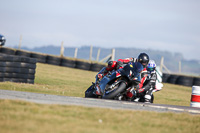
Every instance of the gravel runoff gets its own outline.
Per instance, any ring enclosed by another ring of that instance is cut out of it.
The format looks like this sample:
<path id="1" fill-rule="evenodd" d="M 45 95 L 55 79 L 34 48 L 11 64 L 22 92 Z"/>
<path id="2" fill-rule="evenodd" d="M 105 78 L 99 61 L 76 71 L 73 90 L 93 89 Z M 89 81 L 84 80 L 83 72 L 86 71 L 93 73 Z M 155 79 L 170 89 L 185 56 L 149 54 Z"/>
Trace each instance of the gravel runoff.
<path id="1" fill-rule="evenodd" d="M 50 104 L 69 105 L 75 105 L 87 107 L 91 107 L 106 108 L 113 109 L 132 110 L 148 111 L 163 112 L 170 112 L 183 113 L 200 114 L 200 108 L 196 108 L 184 106 L 165 105 L 159 104 L 154 104 L 140 103 L 124 101 L 108 100 L 100 99 L 86 98 L 74 97 L 66 96 L 52 95 L 36 93 L 26 92 L 16 91 L 4 90 L 0 90 L 0 99 L 4 99 L 21 100 L 37 103 L 42 104 Z"/>

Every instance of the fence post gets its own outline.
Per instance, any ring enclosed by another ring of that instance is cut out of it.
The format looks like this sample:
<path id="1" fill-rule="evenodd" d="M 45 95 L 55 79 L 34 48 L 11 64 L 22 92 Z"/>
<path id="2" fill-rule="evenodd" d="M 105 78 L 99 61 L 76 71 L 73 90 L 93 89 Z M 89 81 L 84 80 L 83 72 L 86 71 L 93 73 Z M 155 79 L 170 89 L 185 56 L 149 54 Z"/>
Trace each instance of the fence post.
<path id="1" fill-rule="evenodd" d="M 115 59 L 115 49 L 112 49 L 112 53 L 111 57 L 112 55 L 111 60 L 114 61 Z"/>
<path id="2" fill-rule="evenodd" d="M 179 73 L 181 73 L 181 61 L 179 61 Z"/>
<path id="3" fill-rule="evenodd" d="M 163 67 L 164 57 L 162 55 L 160 63 L 160 70 L 162 74 L 163 71 Z"/>
<path id="4" fill-rule="evenodd" d="M 161 57 L 160 70 L 162 74 L 163 72 L 163 68 L 168 72 L 166 73 L 170 73 L 170 71 L 164 64 L 164 57 Z"/>
<path id="5" fill-rule="evenodd" d="M 20 37 L 18 49 L 21 49 L 22 37 L 22 35 L 20 35 Z"/>
<path id="6" fill-rule="evenodd" d="M 61 45 L 60 54 L 61 57 L 64 57 L 64 45 L 63 47 L 64 42 L 62 41 Z"/>
<path id="7" fill-rule="evenodd" d="M 99 57 L 101 49 L 99 47 L 97 54 L 96 62 L 97 61 L 99 61 Z"/>
<path id="8" fill-rule="evenodd" d="M 78 48 L 75 48 L 74 58 L 78 58 L 77 57 Z"/>
<path id="9" fill-rule="evenodd" d="M 92 58 L 92 54 L 93 46 L 91 44 L 90 51 L 90 57 L 89 59 L 91 62 Z"/>

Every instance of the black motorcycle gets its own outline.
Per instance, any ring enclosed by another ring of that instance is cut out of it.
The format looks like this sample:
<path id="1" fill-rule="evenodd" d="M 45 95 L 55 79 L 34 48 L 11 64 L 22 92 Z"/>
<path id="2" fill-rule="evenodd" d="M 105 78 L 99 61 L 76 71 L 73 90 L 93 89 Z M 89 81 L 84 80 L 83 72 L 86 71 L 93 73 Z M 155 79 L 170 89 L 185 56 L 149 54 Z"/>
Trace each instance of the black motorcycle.
<path id="1" fill-rule="evenodd" d="M 141 63 L 137 62 L 130 62 L 130 63 L 124 66 L 123 68 L 119 69 L 118 70 L 108 74 L 105 76 L 99 81 L 99 79 L 97 78 L 95 83 L 88 88 L 85 92 L 85 97 L 88 98 L 99 98 L 106 99 L 125 100 L 135 100 L 137 97 L 135 91 L 136 86 L 140 83 L 140 78 L 141 80 L 140 73 L 143 69 L 143 67 Z M 100 91 L 101 95 L 96 95 L 96 93 L 95 93 L 97 90 Z"/>

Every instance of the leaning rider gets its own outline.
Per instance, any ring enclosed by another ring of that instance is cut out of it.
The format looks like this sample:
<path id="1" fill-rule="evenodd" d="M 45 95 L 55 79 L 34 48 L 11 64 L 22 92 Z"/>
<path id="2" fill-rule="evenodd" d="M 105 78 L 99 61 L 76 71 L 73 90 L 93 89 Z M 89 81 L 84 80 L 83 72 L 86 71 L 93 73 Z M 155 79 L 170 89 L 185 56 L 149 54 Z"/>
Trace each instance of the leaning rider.
<path id="1" fill-rule="evenodd" d="M 149 61 L 149 56 L 145 53 L 140 53 L 140 54 L 136 60 L 136 58 L 132 58 L 120 59 L 117 61 L 112 61 L 108 62 L 108 66 L 101 70 L 97 75 L 97 79 L 100 80 L 106 75 L 110 72 L 115 71 L 123 67 L 123 65 L 128 64 L 130 62 L 140 62 L 143 66 L 144 69 L 143 70 L 141 73 L 143 75 L 147 72 L 146 69 L 146 67 Z M 101 95 L 99 91 L 97 90 L 95 91 L 96 95 Z"/>
<path id="2" fill-rule="evenodd" d="M 97 79 L 102 79 L 103 77 L 104 76 L 110 72 L 114 70 L 117 70 L 123 67 L 123 65 L 127 64 L 132 61 L 133 62 L 140 62 L 143 66 L 144 69 L 142 73 L 146 72 L 146 67 L 149 61 L 149 56 L 145 53 L 140 53 L 140 54 L 137 59 L 135 58 L 130 58 L 120 59 L 117 61 L 109 61 L 107 67 L 98 73 L 97 77 L 99 78 Z"/>
<path id="3" fill-rule="evenodd" d="M 143 97 L 144 98 L 144 102 L 149 103 L 154 101 L 151 101 L 152 97 L 153 99 L 153 94 L 152 94 L 154 89 L 156 89 L 156 82 L 157 78 L 156 69 L 156 64 L 154 60 L 150 60 L 147 66 L 147 73 L 144 74 L 141 80 L 141 82 L 138 87 L 136 91 L 139 97 Z"/>

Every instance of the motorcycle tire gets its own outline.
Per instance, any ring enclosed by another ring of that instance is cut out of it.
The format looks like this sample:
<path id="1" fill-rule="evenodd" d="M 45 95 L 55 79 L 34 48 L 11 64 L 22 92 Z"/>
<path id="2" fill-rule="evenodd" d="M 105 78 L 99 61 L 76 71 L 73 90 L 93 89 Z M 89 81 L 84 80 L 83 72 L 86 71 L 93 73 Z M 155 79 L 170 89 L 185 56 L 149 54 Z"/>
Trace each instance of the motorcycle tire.
<path id="1" fill-rule="evenodd" d="M 46 63 L 46 61 L 47 55 L 38 53 L 31 53 L 30 57 L 33 58 L 35 58 L 37 62 L 42 63 Z"/>
<path id="2" fill-rule="evenodd" d="M 3 47 L 1 47 L 0 50 L 0 52 L 8 55 L 15 55 L 16 50 L 14 49 Z"/>
<path id="3" fill-rule="evenodd" d="M 118 88 L 117 88 L 111 92 L 107 94 L 106 92 L 102 98 L 105 99 L 112 99 L 120 93 L 126 88 L 126 83 L 125 82 L 121 82 L 121 83 Z"/>
<path id="4" fill-rule="evenodd" d="M 16 50 L 15 56 L 16 55 L 21 56 L 30 57 L 31 55 L 31 53 L 27 51 L 20 50 Z"/>
<path id="5" fill-rule="evenodd" d="M 98 96 L 93 93 L 94 92 L 94 88 L 92 84 L 85 92 L 85 98 L 98 98 L 96 97 Z"/>

